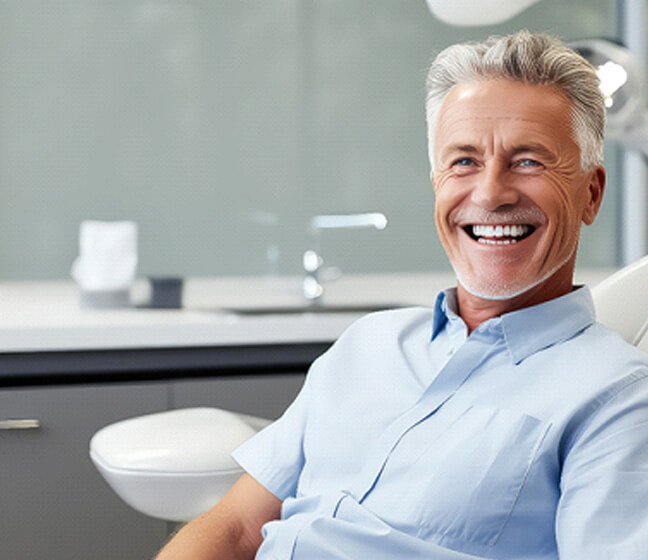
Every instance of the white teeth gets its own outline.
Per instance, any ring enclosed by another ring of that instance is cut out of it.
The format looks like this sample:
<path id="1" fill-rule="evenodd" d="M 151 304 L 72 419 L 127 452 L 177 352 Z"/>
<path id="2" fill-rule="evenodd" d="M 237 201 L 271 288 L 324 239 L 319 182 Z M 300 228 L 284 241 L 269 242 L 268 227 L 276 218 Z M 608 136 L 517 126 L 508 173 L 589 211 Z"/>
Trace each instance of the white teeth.
<path id="1" fill-rule="evenodd" d="M 480 242 L 484 238 L 520 237 L 526 234 L 529 230 L 529 226 L 525 225 L 504 225 L 506 226 L 499 225 L 495 226 L 489 225 L 472 225 L 472 232 L 475 237 L 479 238 Z"/>
<path id="2" fill-rule="evenodd" d="M 487 239 L 482 237 L 481 236 L 478 240 L 479 243 L 487 244 L 492 245 L 510 245 L 508 244 L 516 243 L 518 241 L 512 239 L 500 240 Z"/>

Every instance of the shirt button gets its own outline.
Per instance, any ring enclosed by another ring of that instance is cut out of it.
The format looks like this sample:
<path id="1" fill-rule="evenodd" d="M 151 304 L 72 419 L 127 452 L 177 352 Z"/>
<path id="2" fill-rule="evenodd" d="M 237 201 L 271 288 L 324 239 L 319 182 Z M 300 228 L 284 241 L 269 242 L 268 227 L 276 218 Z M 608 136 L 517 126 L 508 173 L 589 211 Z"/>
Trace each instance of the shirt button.
<path id="1" fill-rule="evenodd" d="M 447 351 L 447 355 L 450 356 L 454 354 L 454 350 L 455 349 L 451 348 Z"/>

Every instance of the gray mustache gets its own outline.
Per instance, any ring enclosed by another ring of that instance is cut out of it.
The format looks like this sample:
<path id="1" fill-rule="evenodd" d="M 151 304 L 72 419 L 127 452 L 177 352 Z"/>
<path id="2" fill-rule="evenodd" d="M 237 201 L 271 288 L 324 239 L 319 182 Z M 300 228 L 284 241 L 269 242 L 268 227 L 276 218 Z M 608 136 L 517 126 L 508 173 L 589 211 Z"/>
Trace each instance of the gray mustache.
<path id="1" fill-rule="evenodd" d="M 538 208 L 532 207 L 527 208 L 504 208 L 492 211 L 486 210 L 479 208 L 464 208 L 457 212 L 454 218 L 455 222 L 464 223 L 487 224 L 510 223 L 520 224 L 531 223 L 541 223 L 545 221 L 545 216 Z"/>

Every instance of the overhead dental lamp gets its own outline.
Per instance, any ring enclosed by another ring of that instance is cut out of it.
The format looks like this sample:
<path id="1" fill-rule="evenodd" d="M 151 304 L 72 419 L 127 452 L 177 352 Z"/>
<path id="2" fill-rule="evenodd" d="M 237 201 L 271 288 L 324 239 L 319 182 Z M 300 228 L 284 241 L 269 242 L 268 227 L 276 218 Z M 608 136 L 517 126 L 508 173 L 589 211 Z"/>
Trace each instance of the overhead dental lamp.
<path id="1" fill-rule="evenodd" d="M 587 39 L 569 44 L 597 68 L 607 109 L 607 125 L 606 136 L 629 149 L 638 151 L 648 158 L 648 109 L 646 103 L 646 77 L 630 50 L 611 41 L 600 39 Z M 509 20 L 540 0 L 426 0 L 429 8 L 433 15 L 443 22 L 457 26 L 480 26 L 496 24 Z"/>
<path id="2" fill-rule="evenodd" d="M 457 26 L 482 26 L 500 23 L 512 18 L 540 0 L 427 0 L 428 7 L 436 17 L 446 23 Z"/>
<path id="3" fill-rule="evenodd" d="M 607 127 L 606 136 L 631 149 L 638 150 L 648 157 L 648 110 L 646 104 L 646 80 L 644 72 L 628 49 L 613 42 L 601 39 L 588 39 L 570 43 L 569 45 L 595 66 L 601 83 L 600 88 L 604 96 L 607 110 Z"/>

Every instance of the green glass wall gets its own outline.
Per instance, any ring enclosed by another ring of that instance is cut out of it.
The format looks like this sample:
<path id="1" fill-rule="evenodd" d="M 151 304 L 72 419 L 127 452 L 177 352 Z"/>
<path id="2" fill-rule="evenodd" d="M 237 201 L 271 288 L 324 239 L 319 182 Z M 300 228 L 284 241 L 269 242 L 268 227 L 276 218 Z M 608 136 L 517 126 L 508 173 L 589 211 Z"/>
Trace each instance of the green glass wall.
<path id="1" fill-rule="evenodd" d="M 544 0 L 502 26 L 456 29 L 430 16 L 424 0 L 35 0 L 0 0 L 0 279 L 66 278 L 76 253 L 79 222 L 84 219 L 134 219 L 139 225 L 140 274 L 227 275 L 298 274 L 312 214 L 383 211 L 391 221 L 385 231 L 324 232 L 320 243 L 325 259 L 349 272 L 438 271 L 448 267 L 433 227 L 433 197 L 428 175 L 423 104 L 425 72 L 433 53 L 453 42 L 524 28 L 545 30 L 567 39 L 616 36 L 616 2 L 600 0 Z M 610 266 L 616 263 L 617 198 L 616 147 L 607 147 L 609 185 L 599 222 L 584 233 L 581 266 Z"/>

